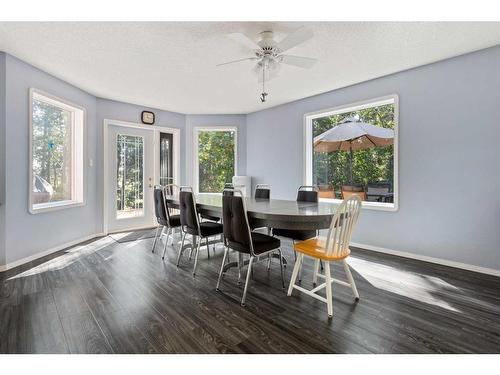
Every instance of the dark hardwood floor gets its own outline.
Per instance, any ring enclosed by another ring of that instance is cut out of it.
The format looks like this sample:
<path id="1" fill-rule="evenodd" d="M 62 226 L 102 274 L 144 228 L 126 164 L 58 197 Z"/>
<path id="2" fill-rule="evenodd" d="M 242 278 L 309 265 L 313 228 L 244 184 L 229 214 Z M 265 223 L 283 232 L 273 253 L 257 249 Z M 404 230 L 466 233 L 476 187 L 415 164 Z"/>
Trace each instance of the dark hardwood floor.
<path id="1" fill-rule="evenodd" d="M 184 257 L 179 268 L 174 267 L 177 251 L 169 246 L 165 262 L 161 258 L 162 245 L 158 246 L 156 254 L 151 253 L 152 238 L 119 243 L 107 236 L 66 250 L 41 260 L 1 274 L 0 307 L 0 353 L 500 353 L 500 278 L 459 270 L 358 249 L 354 249 L 350 261 L 361 298 L 358 303 L 354 302 L 350 289 L 334 284 L 334 318 L 329 320 L 326 313 L 326 305 L 296 291 L 289 298 L 281 288 L 279 266 L 276 259 L 268 272 L 265 263 L 257 263 L 244 308 L 239 305 L 243 287 L 236 284 L 237 270 L 231 269 L 223 281 L 220 292 L 214 291 L 222 256 L 221 247 L 208 261 L 206 250 L 202 249 L 196 277 L 191 277 L 192 263 Z M 293 265 L 290 243 L 283 241 L 284 252 L 290 263 L 284 272 L 288 283 Z M 303 285 L 311 286 L 311 265 L 309 261 L 303 275 Z M 339 264 L 332 271 L 339 279 L 345 277 Z"/>

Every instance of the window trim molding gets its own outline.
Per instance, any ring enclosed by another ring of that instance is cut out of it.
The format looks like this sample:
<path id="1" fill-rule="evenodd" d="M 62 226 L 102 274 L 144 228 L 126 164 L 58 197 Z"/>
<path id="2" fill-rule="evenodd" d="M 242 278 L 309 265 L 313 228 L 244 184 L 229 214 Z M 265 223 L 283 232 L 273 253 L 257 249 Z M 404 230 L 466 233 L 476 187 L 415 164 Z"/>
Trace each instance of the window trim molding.
<path id="1" fill-rule="evenodd" d="M 29 151 L 28 190 L 28 210 L 30 214 L 37 214 L 83 206 L 86 205 L 86 130 L 87 113 L 85 108 L 77 104 L 38 89 L 31 87 L 29 91 L 28 99 L 29 103 L 28 119 L 29 125 L 29 143 L 28 147 Z M 42 101 L 71 112 L 72 114 L 72 135 L 71 139 L 72 145 L 72 177 L 73 181 L 71 186 L 72 192 L 72 199 L 53 202 L 50 204 L 40 204 L 40 208 L 34 208 L 33 199 L 33 188 L 32 184 L 33 178 L 33 101 L 37 95 L 43 97 Z M 82 111 L 81 126 L 81 132 L 75 131 L 75 111 Z M 81 179 L 81 185 L 80 192 L 76 191 L 77 178 Z M 81 164 L 81 173 L 74 173 L 78 164 Z M 82 138 L 79 146 L 75 141 L 79 134 Z M 77 152 L 74 147 L 81 147 L 81 152 Z M 81 199 L 75 199 L 76 194 L 81 195 Z"/>
<path id="2" fill-rule="evenodd" d="M 384 96 L 373 98 L 307 113 L 304 114 L 303 121 L 303 181 L 304 185 L 312 185 L 312 165 L 313 161 L 312 154 L 313 150 L 312 139 L 312 120 L 321 117 L 329 116 L 350 111 L 354 111 L 386 104 L 394 104 L 394 158 L 393 169 L 394 180 L 393 184 L 394 198 L 394 203 L 391 205 L 383 203 L 363 201 L 362 208 L 374 210 L 387 211 L 395 212 L 399 210 L 399 97 L 396 93 Z M 320 198 L 321 201 L 335 203 L 339 203 L 343 201 L 339 199 Z"/>
<path id="3" fill-rule="evenodd" d="M 197 126 L 193 128 L 193 189 L 196 194 L 199 194 L 199 161 L 198 136 L 200 131 L 234 131 L 235 135 L 234 140 L 235 145 L 234 150 L 234 176 L 238 175 L 238 126 Z M 219 194 L 217 193 L 208 193 L 201 193 L 204 194 Z"/>

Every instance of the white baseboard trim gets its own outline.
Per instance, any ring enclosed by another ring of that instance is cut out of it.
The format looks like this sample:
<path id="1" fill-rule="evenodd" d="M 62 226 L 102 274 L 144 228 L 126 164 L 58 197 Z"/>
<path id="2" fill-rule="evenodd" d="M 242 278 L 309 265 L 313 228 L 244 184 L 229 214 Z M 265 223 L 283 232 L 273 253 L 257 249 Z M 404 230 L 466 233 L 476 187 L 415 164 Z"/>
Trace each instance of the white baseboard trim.
<path id="1" fill-rule="evenodd" d="M 427 262 L 471 271 L 495 276 L 500 277 L 500 270 L 477 266 L 453 261 L 432 257 L 406 252 L 395 250 L 364 244 L 352 242 L 350 244 L 351 246 L 373 251 L 397 256 L 412 259 L 423 261 Z"/>
<path id="2" fill-rule="evenodd" d="M 66 248 L 74 246 L 82 242 L 90 240 L 103 235 L 102 233 L 97 233 L 99 234 L 94 234 L 77 239 L 60 245 L 56 246 L 44 251 L 40 252 L 28 257 L 23 258 L 5 265 L 0 265 L 0 273 L 8 270 L 19 266 L 37 259 L 51 254 L 58 251 L 62 250 Z"/>

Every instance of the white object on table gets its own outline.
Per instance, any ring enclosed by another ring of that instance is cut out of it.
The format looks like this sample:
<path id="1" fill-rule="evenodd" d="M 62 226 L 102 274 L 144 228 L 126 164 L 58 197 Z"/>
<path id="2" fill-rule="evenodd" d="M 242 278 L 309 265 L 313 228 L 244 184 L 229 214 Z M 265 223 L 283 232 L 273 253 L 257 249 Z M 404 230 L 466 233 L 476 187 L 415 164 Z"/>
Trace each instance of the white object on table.
<path id="1" fill-rule="evenodd" d="M 251 197 L 251 177 L 249 176 L 233 176 L 232 180 L 233 188 L 241 191 L 243 196 L 247 197 Z"/>

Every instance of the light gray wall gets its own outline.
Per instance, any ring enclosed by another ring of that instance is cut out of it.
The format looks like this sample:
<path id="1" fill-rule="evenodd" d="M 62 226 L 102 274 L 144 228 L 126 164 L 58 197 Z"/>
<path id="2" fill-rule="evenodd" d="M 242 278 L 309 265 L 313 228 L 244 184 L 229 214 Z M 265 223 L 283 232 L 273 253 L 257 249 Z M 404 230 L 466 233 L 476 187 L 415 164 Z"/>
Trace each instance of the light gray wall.
<path id="1" fill-rule="evenodd" d="M 392 94 L 399 94 L 399 212 L 363 210 L 354 238 L 355 242 L 496 269 L 500 269 L 500 176 L 498 164 L 500 159 L 500 46 L 384 77 L 247 115 L 247 173 L 254 177 L 253 183 L 270 183 L 275 198 L 294 199 L 297 187 L 303 183 L 303 114 L 310 112 Z"/>
<path id="2" fill-rule="evenodd" d="M 5 149 L 7 164 L 6 173 L 5 240 L 6 251 L 5 262 L 10 263 L 77 239 L 94 234 L 96 230 L 95 214 L 97 210 L 97 179 L 95 167 L 86 167 L 86 206 L 78 207 L 33 215 L 28 212 L 28 189 L 30 185 L 28 179 L 29 159 L 29 88 L 36 88 L 79 105 L 86 109 L 86 146 L 87 157 L 95 160 L 97 155 L 96 99 L 91 95 L 9 55 L 6 55 L 6 132 L 5 137 L 7 141 Z"/>
<path id="3" fill-rule="evenodd" d="M 6 70 L 5 72 L 6 56 L 4 52 L 0 52 L 0 265 L 5 264 L 5 169 L 6 165 L 5 150 L 5 134 L 6 104 L 5 88 Z"/>
<path id="4" fill-rule="evenodd" d="M 247 143 L 246 132 L 246 115 L 186 115 L 186 134 L 185 138 L 186 158 L 185 162 L 186 180 L 186 184 L 193 185 L 193 178 L 194 164 L 193 155 L 194 155 L 193 144 L 194 128 L 199 127 L 235 126 L 237 129 L 237 171 L 238 175 L 246 175 L 246 162 L 247 154 L 246 147 Z"/>

